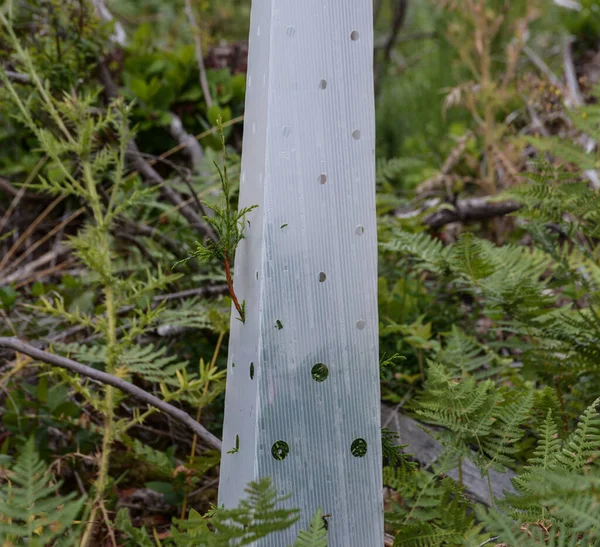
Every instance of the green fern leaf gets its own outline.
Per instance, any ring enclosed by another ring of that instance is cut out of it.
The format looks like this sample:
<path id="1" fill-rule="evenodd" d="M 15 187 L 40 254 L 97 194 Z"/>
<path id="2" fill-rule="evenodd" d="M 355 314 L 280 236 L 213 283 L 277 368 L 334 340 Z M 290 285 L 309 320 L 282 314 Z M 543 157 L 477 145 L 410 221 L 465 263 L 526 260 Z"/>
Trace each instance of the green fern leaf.
<path id="1" fill-rule="evenodd" d="M 600 417 L 597 408 L 600 403 L 600 397 L 586 409 L 579 422 L 575 430 L 565 442 L 561 452 L 557 456 L 558 462 L 568 470 L 573 471 L 580 471 L 586 466 L 591 464 L 595 455 L 600 451 Z"/>
<path id="2" fill-rule="evenodd" d="M 9 471 L 4 485 L 0 486 L 0 539 L 8 545 L 18 541 L 33 547 L 43 547 L 55 540 L 61 540 L 60 545 L 77 545 L 76 537 L 79 527 L 74 523 L 80 515 L 83 507 L 84 499 L 75 500 L 75 494 L 64 496 L 57 494 L 61 484 L 54 482 L 50 471 L 40 459 L 35 449 L 34 439 L 30 439 L 25 444 L 13 467 Z"/>
<path id="3" fill-rule="evenodd" d="M 327 531 L 325 518 L 322 514 L 322 512 L 319 508 L 311 520 L 308 530 L 304 530 L 300 531 L 294 544 L 294 547 L 327 547 L 328 543 L 327 538 Z"/>

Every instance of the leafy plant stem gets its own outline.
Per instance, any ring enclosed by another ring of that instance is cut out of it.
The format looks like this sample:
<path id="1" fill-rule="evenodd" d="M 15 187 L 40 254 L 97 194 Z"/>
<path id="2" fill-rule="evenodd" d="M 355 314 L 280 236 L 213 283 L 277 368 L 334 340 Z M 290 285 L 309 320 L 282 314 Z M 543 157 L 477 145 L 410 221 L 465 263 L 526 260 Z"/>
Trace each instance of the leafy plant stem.
<path id="1" fill-rule="evenodd" d="M 220 332 L 212 358 L 209 371 L 213 371 L 216 367 L 216 361 L 226 332 Z M 181 512 L 181 520 L 185 520 L 185 516 L 187 511 L 189 492 L 188 488 L 186 488 Z M 195 456 L 198 438 L 197 434 L 194 434 L 191 447 L 189 461 L 191 462 Z M 196 421 L 200 422 L 203 406 L 204 406 L 202 401 L 198 406 L 196 417 Z M 207 378 L 203 391 L 202 397 L 205 398 L 209 388 L 210 382 Z"/>
<path id="2" fill-rule="evenodd" d="M 90 166 L 88 162 L 84 162 L 83 169 L 85 181 L 95 221 L 99 228 L 99 246 L 101 254 L 104 258 L 102 266 L 102 275 L 104 282 L 104 294 L 107 320 L 106 325 L 107 356 L 106 367 L 106 373 L 114 375 L 116 366 L 116 347 L 117 343 L 116 326 L 116 310 L 112 285 L 112 271 L 109 234 L 105 226 L 105 219 L 102 213 L 102 207 Z M 114 431 L 115 392 L 113 386 L 105 385 L 104 408 L 105 418 L 98 478 L 96 482 L 96 492 L 94 506 L 83 538 L 82 545 L 87 545 L 92 538 L 95 526 L 96 516 L 103 502 L 103 498 L 108 485 L 108 475 L 112 442 Z"/>
<path id="3" fill-rule="evenodd" d="M 224 254 L 224 266 L 228 288 L 231 297 L 235 307 L 243 324 L 245 321 L 245 311 L 240 304 L 236 294 L 234 290 L 233 281 L 231 274 L 230 262 L 226 252 Z"/>
<path id="4" fill-rule="evenodd" d="M 569 431 L 565 404 L 560 385 L 561 378 L 559 376 L 555 378 L 554 383 L 555 392 L 560 405 L 561 413 L 561 418 L 563 426 L 565 431 Z M 526 327 L 527 335 L 528 333 L 529 338 L 538 352 L 543 358 L 543 362 L 546 368 L 549 374 L 550 372 L 550 364 L 544 354 L 540 349 L 539 344 L 537 339 L 531 332 L 530 328 Z"/>

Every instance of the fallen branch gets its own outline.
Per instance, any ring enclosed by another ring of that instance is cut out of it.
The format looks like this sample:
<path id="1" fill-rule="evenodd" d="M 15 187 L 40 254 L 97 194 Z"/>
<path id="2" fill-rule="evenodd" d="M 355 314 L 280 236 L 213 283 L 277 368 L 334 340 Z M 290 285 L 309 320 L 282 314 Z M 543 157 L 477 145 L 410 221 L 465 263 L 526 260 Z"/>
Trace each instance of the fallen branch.
<path id="1" fill-rule="evenodd" d="M 4 178 L 0 177 L 0 191 L 4 192 L 13 197 L 20 196 L 20 198 L 28 201 L 47 202 L 48 198 L 44 195 L 31 193 L 26 191 L 22 188 L 17 188 L 13 186 L 11 182 Z"/>
<path id="2" fill-rule="evenodd" d="M 196 139 L 185 131 L 181 120 L 177 115 L 173 114 L 169 127 L 169 131 L 174 139 L 180 144 L 182 144 L 190 157 L 193 167 L 196 168 L 203 156 L 203 152 L 202 148 Z M 114 44 L 124 48 L 127 44 L 127 36 L 123 25 L 115 19 L 103 0 L 91 0 L 100 18 L 104 21 L 110 23 L 114 23 L 114 32 L 110 39 Z"/>
<path id="3" fill-rule="evenodd" d="M 9 80 L 16 83 L 26 84 L 30 84 L 32 83 L 31 79 L 28 74 L 20 73 L 14 71 L 6 70 L 5 69 L 5 73 Z"/>
<path id="4" fill-rule="evenodd" d="M 169 131 L 171 135 L 177 142 L 183 146 L 190 159 L 194 171 L 198 169 L 200 163 L 204 156 L 204 152 L 200 144 L 193 135 L 186 132 L 181 119 L 175 114 L 171 113 L 171 122 L 169 125 Z"/>
<path id="5" fill-rule="evenodd" d="M 185 412 L 150 394 L 138 387 L 122 379 L 87 366 L 73 360 L 40 350 L 31 345 L 26 343 L 15 337 L 0 337 L 0 347 L 10 349 L 51 365 L 57 366 L 116 388 L 135 397 L 144 402 L 162 411 L 174 419 L 187 426 L 200 438 L 210 446 L 218 450 L 221 450 L 221 441 Z"/>
<path id="6" fill-rule="evenodd" d="M 133 140 L 128 143 L 126 150 L 126 155 L 133 165 L 135 170 L 139 172 L 148 183 L 158 186 L 161 194 L 177 208 L 190 225 L 204 237 L 210 238 L 212 233 L 203 220 L 189 203 L 188 204 L 177 191 L 170 187 L 158 172 L 143 158 L 136 144 Z"/>
<path id="7" fill-rule="evenodd" d="M 127 145 L 126 150 L 127 159 L 133 164 L 135 170 L 139 172 L 148 183 L 158 186 L 161 195 L 173 204 L 181 213 L 191 226 L 199 232 L 203 237 L 208 238 L 212 235 L 211 231 L 203 220 L 196 212 L 190 204 L 186 202 L 178 192 L 169 186 L 163 178 L 146 160 L 140 152 L 135 140 L 132 139 Z M 113 80 L 105 61 L 101 60 L 98 65 L 98 72 L 99 78 L 104 86 L 106 95 L 108 99 L 115 99 L 118 95 L 118 90 Z"/>
<path id="8" fill-rule="evenodd" d="M 459 200 L 450 207 L 441 209 L 430 214 L 425 217 L 422 222 L 429 227 L 436 229 L 448 224 L 455 222 L 469 222 L 485 220 L 494 217 L 506 215 L 518 210 L 520 206 L 517 202 L 509 201 L 492 201 L 488 197 Z M 414 210 L 396 210 L 394 215 L 398 218 L 410 218 L 419 215 L 422 211 Z M 439 204 L 439 200 L 433 200 L 427 205 L 432 205 Z"/>
<path id="9" fill-rule="evenodd" d="M 182 246 L 181 243 L 174 240 L 165 235 L 157 229 L 151 226 L 142 223 L 136 222 L 130 219 L 123 217 L 119 217 L 120 228 L 130 231 L 134 235 L 138 235 L 150 238 L 156 241 L 173 254 L 178 260 L 186 255 L 185 250 Z M 192 261 L 190 261 L 191 269 L 197 269 Z"/>
<path id="10" fill-rule="evenodd" d="M 105 22 L 110 23 L 114 23 L 113 28 L 114 32 L 110 39 L 113 43 L 119 44 L 118 45 L 124 48 L 127 44 L 127 38 L 125 30 L 122 24 L 115 19 L 103 0 L 91 0 L 100 18 Z"/>
<path id="11" fill-rule="evenodd" d="M 6 275 L 0 279 L 0 286 L 5 285 L 10 285 L 11 283 L 20 281 L 26 278 L 37 270 L 40 266 L 44 266 L 50 263 L 68 252 L 67 247 L 59 246 L 43 254 L 10 274 Z"/>

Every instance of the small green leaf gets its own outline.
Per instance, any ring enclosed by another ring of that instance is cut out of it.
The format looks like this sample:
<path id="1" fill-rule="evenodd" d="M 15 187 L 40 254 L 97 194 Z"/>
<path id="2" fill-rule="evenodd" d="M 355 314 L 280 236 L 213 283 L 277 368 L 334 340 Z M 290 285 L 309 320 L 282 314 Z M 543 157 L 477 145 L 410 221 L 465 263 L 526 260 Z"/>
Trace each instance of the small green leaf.
<path id="1" fill-rule="evenodd" d="M 147 488 L 164 495 L 171 494 L 174 492 L 174 487 L 172 483 L 165 482 L 159 481 L 152 481 L 145 483 L 146 488 Z"/>
<path id="2" fill-rule="evenodd" d="M 18 298 L 19 294 L 13 287 L 9 286 L 0 287 L 0 308 L 8 311 L 13 308 Z"/>
<path id="3" fill-rule="evenodd" d="M 36 395 L 38 400 L 43 403 L 46 403 L 48 398 L 48 379 L 46 375 L 43 375 L 39 378 L 36 390 Z"/>
<path id="4" fill-rule="evenodd" d="M 38 281 L 37 281 L 32 285 L 31 290 L 31 292 L 32 296 L 37 297 L 44 295 L 46 293 L 46 289 L 44 284 Z"/>

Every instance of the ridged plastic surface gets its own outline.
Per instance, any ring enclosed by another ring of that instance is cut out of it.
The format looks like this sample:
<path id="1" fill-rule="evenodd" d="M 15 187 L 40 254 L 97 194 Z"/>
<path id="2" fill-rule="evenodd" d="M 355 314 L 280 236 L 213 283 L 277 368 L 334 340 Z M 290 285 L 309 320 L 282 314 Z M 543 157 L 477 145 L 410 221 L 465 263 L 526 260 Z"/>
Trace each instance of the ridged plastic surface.
<path id="1" fill-rule="evenodd" d="M 219 501 L 231 508 L 243 497 L 247 482 L 269 475 L 280 492 L 294 494 L 286 505 L 302 509 L 302 518 L 294 528 L 256 543 L 261 546 L 284 547 L 292 544 L 300 527 L 305 528 L 318 506 L 328 515 L 330 547 L 375 547 L 383 544 L 377 296 L 377 250 L 375 190 L 372 0 L 254 0 L 252 8 L 240 199 L 240 206 L 259 205 L 247 218 L 245 237 L 235 257 L 234 281 L 237 297 L 246 301 L 246 320 L 243 325 L 232 311 Z"/>

